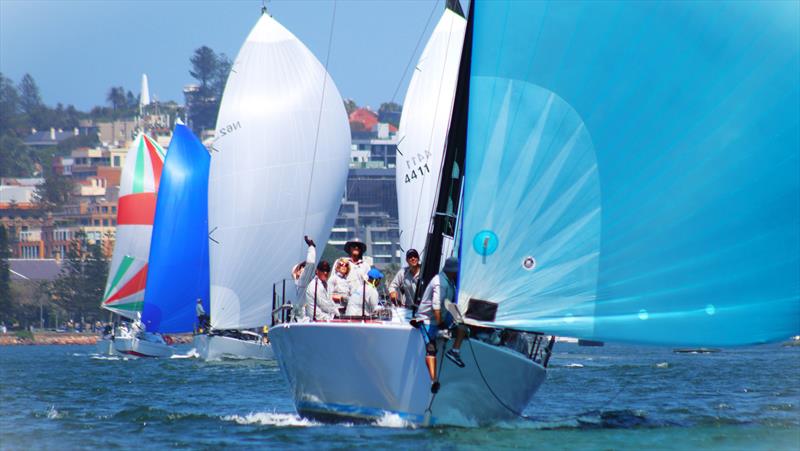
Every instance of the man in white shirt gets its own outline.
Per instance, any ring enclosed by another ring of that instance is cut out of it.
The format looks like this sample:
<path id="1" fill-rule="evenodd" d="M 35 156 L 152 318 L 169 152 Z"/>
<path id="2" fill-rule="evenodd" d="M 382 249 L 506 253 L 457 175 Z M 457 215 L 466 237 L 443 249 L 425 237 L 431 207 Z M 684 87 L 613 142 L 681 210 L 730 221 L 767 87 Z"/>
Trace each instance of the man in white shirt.
<path id="1" fill-rule="evenodd" d="M 360 283 L 368 278 L 367 274 L 372 265 L 372 258 L 364 256 L 367 249 L 367 245 L 355 237 L 344 245 L 344 252 L 348 255 L 350 268 L 348 275 L 348 280 L 352 283 Z"/>
<path id="2" fill-rule="evenodd" d="M 425 316 L 428 323 L 428 336 L 434 339 L 440 330 L 446 330 L 453 321 L 444 308 L 446 300 L 455 303 L 455 287 L 459 266 L 458 258 L 450 257 L 445 262 L 442 271 L 431 279 L 424 293 L 418 311 L 418 315 Z M 456 332 L 456 337 L 453 347 L 444 354 L 459 367 L 464 367 L 465 365 L 460 356 L 460 347 L 466 333 L 459 327 Z"/>
<path id="3" fill-rule="evenodd" d="M 333 319 L 338 315 L 338 307 L 328 294 L 327 283 L 331 270 L 330 263 L 323 259 L 317 266 L 315 278 L 309 283 L 306 289 L 305 304 L 304 308 L 306 317 L 310 318 L 313 321 L 325 321 Z"/>
<path id="4" fill-rule="evenodd" d="M 292 278 L 295 284 L 294 316 L 299 320 L 304 318 L 305 293 L 308 284 L 314 275 L 314 271 L 316 256 L 316 251 L 315 242 L 307 236 L 303 237 L 308 246 L 307 255 L 305 261 L 299 263 L 292 268 Z"/>

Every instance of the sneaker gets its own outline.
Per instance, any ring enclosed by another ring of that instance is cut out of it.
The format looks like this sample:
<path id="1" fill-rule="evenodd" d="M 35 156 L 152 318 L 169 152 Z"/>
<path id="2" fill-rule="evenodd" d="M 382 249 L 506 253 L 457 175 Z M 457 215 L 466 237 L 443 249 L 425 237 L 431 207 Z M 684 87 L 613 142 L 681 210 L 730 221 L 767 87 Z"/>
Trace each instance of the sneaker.
<path id="1" fill-rule="evenodd" d="M 453 350 L 453 349 L 449 349 L 445 354 L 446 357 L 460 368 L 464 368 L 465 364 L 462 360 L 460 356 L 460 353 Z"/>

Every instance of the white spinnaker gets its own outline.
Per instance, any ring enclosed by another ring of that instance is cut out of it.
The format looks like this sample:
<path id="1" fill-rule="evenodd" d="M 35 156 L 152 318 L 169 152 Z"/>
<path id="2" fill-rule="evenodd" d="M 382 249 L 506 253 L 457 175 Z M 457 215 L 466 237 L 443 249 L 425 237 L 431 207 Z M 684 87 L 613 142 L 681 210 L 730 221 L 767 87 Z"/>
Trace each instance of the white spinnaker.
<path id="1" fill-rule="evenodd" d="M 236 329 L 257 327 L 269 323 L 272 309 L 272 284 L 289 276 L 291 267 L 305 257 L 304 235 L 311 236 L 321 247 L 326 243 L 341 201 L 347 176 L 351 141 L 347 117 L 339 91 L 319 61 L 295 36 L 267 14 L 263 14 L 248 36 L 233 65 L 222 99 L 212 151 L 209 185 L 210 275 L 211 326 L 218 329 Z"/>
<path id="2" fill-rule="evenodd" d="M 421 55 L 412 77 L 405 99 L 399 130 L 399 140 L 396 171 L 396 183 L 399 209 L 400 241 L 401 247 L 406 250 L 413 248 L 423 253 L 437 196 L 441 167 L 455 93 L 461 54 L 466 26 L 466 19 L 446 8 Z"/>

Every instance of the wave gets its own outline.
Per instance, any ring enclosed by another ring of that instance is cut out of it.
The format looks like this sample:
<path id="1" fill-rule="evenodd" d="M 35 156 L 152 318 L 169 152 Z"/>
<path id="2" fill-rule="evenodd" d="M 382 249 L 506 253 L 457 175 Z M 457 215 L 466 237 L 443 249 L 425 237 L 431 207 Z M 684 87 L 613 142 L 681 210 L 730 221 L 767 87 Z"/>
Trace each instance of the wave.
<path id="1" fill-rule="evenodd" d="M 190 349 L 186 354 L 174 354 L 170 356 L 170 359 L 182 359 L 193 358 L 197 358 L 200 356 L 199 355 L 195 348 Z"/>
<path id="2" fill-rule="evenodd" d="M 413 424 L 403 419 L 397 414 L 388 412 L 384 412 L 383 416 L 375 421 L 373 424 L 374 426 L 386 428 L 416 428 Z"/>
<path id="3" fill-rule="evenodd" d="M 308 427 L 321 426 L 321 424 L 294 414 L 273 412 L 252 412 L 244 416 L 236 415 L 230 415 L 221 417 L 222 420 L 227 421 L 234 422 L 241 425 L 260 425 L 282 427 Z"/>

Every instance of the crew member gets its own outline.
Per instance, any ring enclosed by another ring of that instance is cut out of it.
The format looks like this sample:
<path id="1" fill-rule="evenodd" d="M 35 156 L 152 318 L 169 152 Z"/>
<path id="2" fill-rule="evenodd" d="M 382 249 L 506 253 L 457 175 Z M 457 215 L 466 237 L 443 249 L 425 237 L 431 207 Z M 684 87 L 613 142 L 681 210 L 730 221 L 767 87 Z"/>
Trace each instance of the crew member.
<path id="1" fill-rule="evenodd" d="M 303 236 L 308 247 L 307 254 L 305 261 L 299 263 L 292 268 L 292 278 L 295 284 L 296 293 L 295 298 L 294 314 L 296 319 L 303 319 L 305 315 L 304 307 L 306 287 L 314 275 L 314 266 L 316 258 L 316 249 L 314 241 L 307 236 Z"/>
<path id="2" fill-rule="evenodd" d="M 331 270 L 330 263 L 323 259 L 317 266 L 315 278 L 308 284 L 306 290 L 305 315 L 313 321 L 322 321 L 334 319 L 338 314 L 338 308 L 336 304 L 330 297 L 327 283 Z"/>
<path id="3" fill-rule="evenodd" d="M 344 252 L 349 256 L 348 263 L 350 267 L 348 278 L 352 283 L 360 283 L 368 278 L 367 274 L 372 265 L 372 258 L 364 255 L 367 248 L 366 244 L 361 241 L 357 238 L 355 238 L 344 244 Z"/>
<path id="4" fill-rule="evenodd" d="M 360 286 L 356 286 L 353 294 L 347 305 L 346 316 L 351 317 L 359 316 L 364 317 L 369 317 L 377 311 L 379 304 L 379 296 L 377 288 L 384 276 L 378 269 L 374 268 L 368 271 L 367 281 L 363 281 Z"/>
<path id="5" fill-rule="evenodd" d="M 452 319 L 444 307 L 446 301 L 455 302 L 455 286 L 457 278 L 459 265 L 457 257 L 450 257 L 445 262 L 442 271 L 431 279 L 422 297 L 419 308 L 418 314 L 426 317 L 429 323 L 428 330 L 429 337 L 436 337 L 440 331 L 445 331 L 452 323 Z M 465 366 L 460 355 L 461 344 L 466 335 L 463 328 L 457 328 L 455 342 L 452 348 L 446 352 L 445 356 L 461 368 Z"/>
<path id="6" fill-rule="evenodd" d="M 406 253 L 406 261 L 408 266 L 397 273 L 389 285 L 389 296 L 393 303 L 411 309 L 415 308 L 416 298 L 416 294 L 420 281 L 421 276 L 420 257 L 418 252 L 414 249 L 409 249 Z"/>

